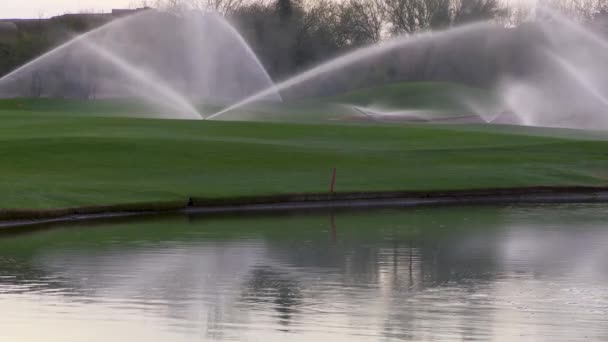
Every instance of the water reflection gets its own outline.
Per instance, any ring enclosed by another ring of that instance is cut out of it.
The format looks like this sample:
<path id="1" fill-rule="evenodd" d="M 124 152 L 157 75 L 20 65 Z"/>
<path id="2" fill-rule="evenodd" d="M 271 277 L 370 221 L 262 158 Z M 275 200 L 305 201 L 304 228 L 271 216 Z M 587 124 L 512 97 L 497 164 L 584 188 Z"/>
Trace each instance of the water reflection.
<path id="1" fill-rule="evenodd" d="M 574 205 L 566 206 L 445 208 L 413 210 L 390 210 L 236 217 L 159 217 L 142 221 L 75 225 L 0 237 L 0 323 L 3 334 L 19 341 L 68 340 L 106 341 L 110 339 L 158 341 L 231 340 L 255 339 L 264 340 L 374 340 L 533 339 L 537 340 L 608 339 L 608 230 L 604 225 L 604 205 Z"/>
<path id="2" fill-rule="evenodd" d="M 290 278 L 288 273 L 274 270 L 269 266 L 254 268 L 251 272 L 250 279 L 247 280 L 243 287 L 243 292 L 241 300 L 255 305 L 250 305 L 250 309 L 260 311 L 270 309 L 276 311 L 277 323 L 282 326 L 289 326 L 293 315 L 298 312 L 298 308 L 302 303 L 302 296 L 299 283 L 295 280 Z M 290 331 L 286 328 L 279 330 L 284 331 Z"/>

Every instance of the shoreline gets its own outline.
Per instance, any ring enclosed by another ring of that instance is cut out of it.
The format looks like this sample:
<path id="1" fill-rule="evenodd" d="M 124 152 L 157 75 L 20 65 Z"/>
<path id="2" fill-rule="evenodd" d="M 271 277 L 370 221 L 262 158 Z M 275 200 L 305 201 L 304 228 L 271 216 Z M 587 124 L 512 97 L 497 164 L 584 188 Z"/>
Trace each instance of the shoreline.
<path id="1" fill-rule="evenodd" d="M 0 210 L 0 229 L 54 223 L 83 221 L 107 218 L 129 217 L 169 213 L 198 213 L 202 214 L 266 212 L 292 210 L 398 207 L 406 207 L 466 205 L 515 204 L 587 203 L 608 203 L 608 187 L 594 187 L 574 186 L 572 187 L 533 187 L 435 191 L 393 191 L 293 194 L 220 198 L 208 198 L 192 197 L 183 201 L 125 204 L 37 210 L 29 209 Z"/>

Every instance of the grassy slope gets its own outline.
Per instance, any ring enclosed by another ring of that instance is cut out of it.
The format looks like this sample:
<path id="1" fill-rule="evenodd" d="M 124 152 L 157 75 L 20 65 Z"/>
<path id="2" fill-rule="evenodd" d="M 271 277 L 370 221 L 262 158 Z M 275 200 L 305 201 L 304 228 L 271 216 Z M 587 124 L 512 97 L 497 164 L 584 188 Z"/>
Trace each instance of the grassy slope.
<path id="1" fill-rule="evenodd" d="M 481 108 L 495 108 L 496 100 L 490 92 L 485 90 L 447 82 L 402 82 L 354 90 L 338 95 L 323 97 L 301 99 L 284 103 L 264 103 L 252 104 L 225 114 L 224 119 L 246 120 L 253 117 L 257 120 L 279 121 L 322 122 L 332 119 L 360 114 L 344 105 L 374 106 L 388 111 L 401 109 L 439 111 L 448 114 L 462 115 L 471 113 L 471 109 L 467 106 L 466 102 L 472 103 Z M 202 110 L 207 113 L 214 113 L 218 108 L 209 107 Z"/>
<path id="2" fill-rule="evenodd" d="M 22 113 L 27 114 L 36 113 L 48 115 L 79 116 L 85 115 L 88 116 L 94 115 L 98 116 L 139 117 L 159 117 L 163 110 L 156 110 L 152 107 L 139 102 L 126 100 L 83 100 L 65 99 L 39 98 L 27 99 L 17 98 L 15 99 L 0 99 L 0 113 Z"/>
<path id="3" fill-rule="evenodd" d="M 354 90 L 339 95 L 301 100 L 279 104 L 254 104 L 225 114 L 224 119 L 246 119 L 253 117 L 257 120 L 310 122 L 323 122 L 329 119 L 338 119 L 347 116 L 360 115 L 360 113 L 352 110 L 347 105 L 371 106 L 389 111 L 402 109 L 409 110 L 427 110 L 459 115 L 472 113 L 466 102 L 474 103 L 477 107 L 486 108 L 492 108 L 496 107 L 496 101 L 490 92 L 480 89 L 451 83 L 439 82 L 403 82 Z"/>
<path id="4" fill-rule="evenodd" d="M 327 191 L 331 167 L 338 167 L 337 191 L 378 190 L 421 190 L 546 185 L 602 185 L 608 177 L 608 141 L 581 141 L 450 127 L 403 125 L 301 125 L 254 123 L 153 120 L 72 116 L 0 109 L 0 159 L 0 208 L 51 208 L 71 206 L 183 199 L 189 196 L 224 196 Z"/>
<path id="5" fill-rule="evenodd" d="M 356 90 L 335 96 L 306 99 L 283 103 L 264 103 L 252 104 L 225 114 L 223 118 L 239 120 L 251 118 L 258 120 L 312 122 L 323 122 L 327 119 L 356 114 L 351 110 L 339 106 L 335 104 L 378 105 L 394 109 L 408 109 L 437 110 L 460 114 L 471 111 L 463 104 L 462 99 L 474 100 L 476 104 L 489 104 L 493 101 L 490 93 L 480 89 L 446 82 L 402 82 Z M 66 115 L 75 116 L 88 115 L 122 117 L 172 117 L 170 106 L 166 108 L 155 108 L 135 101 L 123 100 L 73 100 L 41 98 L 37 99 L 0 99 L 0 112 L 41 113 L 49 115 Z M 202 113 L 209 115 L 219 110 L 220 107 L 209 105 L 201 105 L 199 109 Z"/>
<path id="6" fill-rule="evenodd" d="M 364 105 L 378 104 L 396 108 L 427 109 L 454 111 L 469 111 L 462 101 L 464 99 L 473 100 L 478 103 L 490 104 L 494 101 L 490 92 L 480 89 L 451 83 L 439 82 L 403 82 L 355 90 L 344 94 L 329 98 L 331 101 Z"/>

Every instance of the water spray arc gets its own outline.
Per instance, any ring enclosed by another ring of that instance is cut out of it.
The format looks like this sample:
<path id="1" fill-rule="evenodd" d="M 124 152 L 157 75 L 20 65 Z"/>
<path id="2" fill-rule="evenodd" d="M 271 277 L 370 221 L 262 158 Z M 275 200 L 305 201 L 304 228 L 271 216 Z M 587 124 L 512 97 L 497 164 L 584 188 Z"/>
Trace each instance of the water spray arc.
<path id="1" fill-rule="evenodd" d="M 608 98 L 604 96 L 601 92 L 589 79 L 585 77 L 581 71 L 577 70 L 576 66 L 569 62 L 563 58 L 550 51 L 546 51 L 547 55 L 559 66 L 566 71 L 568 75 L 588 93 L 591 95 L 604 106 L 608 109 Z"/>
<path id="2" fill-rule="evenodd" d="M 470 102 L 467 107 L 487 123 L 510 123 L 515 124 L 579 128 L 582 121 L 587 125 L 596 125 L 606 128 L 608 112 L 608 75 L 604 74 L 606 56 L 608 52 L 608 41 L 597 33 L 554 11 L 545 10 L 551 20 L 541 20 L 528 27 L 534 35 L 530 35 L 523 29 L 524 35 L 517 38 L 524 44 L 529 44 L 529 51 L 538 51 L 541 58 L 528 60 L 533 65 L 527 69 L 535 69 L 529 74 L 509 74 L 499 75 L 493 90 L 499 100 L 497 108 L 491 109 Z M 415 51 L 426 44 L 444 45 L 449 46 L 450 42 L 480 34 L 481 39 L 490 39 L 500 37 L 492 34 L 493 24 L 481 22 L 453 28 L 438 32 L 427 32 L 405 37 L 398 37 L 388 41 L 358 49 L 312 68 L 225 108 L 207 117 L 209 119 L 217 119 L 229 112 L 260 100 L 273 91 L 281 92 L 315 80 L 319 77 L 337 74 L 341 71 L 358 63 L 373 64 L 376 58 L 396 50 L 404 50 Z M 576 97 L 577 101 L 564 99 L 564 95 Z M 584 103 L 583 99 L 588 96 L 592 99 Z M 587 116 L 583 121 L 575 116 Z M 466 106 L 468 99 L 461 98 Z M 489 36 L 483 37 L 484 31 Z M 509 29 L 501 29 L 504 33 Z M 417 67 L 413 64 L 410 68 Z M 597 102 L 595 106 L 591 102 Z"/>
<path id="3" fill-rule="evenodd" d="M 366 59 L 373 58 L 390 51 L 399 48 L 414 47 L 414 45 L 424 40 L 440 37 L 445 39 L 455 36 L 461 35 L 471 31 L 476 30 L 492 25 L 484 22 L 471 24 L 448 30 L 439 32 L 425 32 L 417 34 L 413 36 L 400 37 L 384 42 L 361 48 L 354 51 L 338 57 L 310 69 L 244 99 L 226 108 L 207 117 L 206 119 L 214 119 L 226 113 L 246 105 L 260 100 L 275 92 L 280 92 L 284 90 L 313 79 L 317 76 L 336 71 Z"/>
<path id="4" fill-rule="evenodd" d="M 472 73 L 475 68 L 491 67 L 499 71 L 487 78 L 493 83 L 480 83 L 498 99 L 494 105 L 460 94 L 459 103 L 449 108 L 455 117 L 477 116 L 478 122 L 539 126 L 608 128 L 608 74 L 605 70 L 608 53 L 608 41 L 600 34 L 550 9 L 541 9 L 548 19 L 537 21 L 522 29 L 501 27 L 489 22 L 478 22 L 435 32 L 430 31 L 399 37 L 357 49 L 329 60 L 275 84 L 252 49 L 234 27 L 222 16 L 192 11 L 169 13 L 150 10 L 119 19 L 76 37 L 0 78 L 0 94 L 18 97 L 101 98 L 136 98 L 155 105 L 175 119 L 219 119 L 225 114 L 253 103 L 265 101 L 283 102 L 281 95 L 293 94 L 297 97 L 310 90 L 319 94 L 334 94 L 344 91 L 341 87 L 363 88 L 372 85 L 422 80 L 457 82 L 468 86 L 472 78 L 444 80 L 446 68 L 457 69 L 455 74 Z M 487 43 L 496 41 L 513 50 L 528 50 L 529 54 L 521 53 L 512 60 L 523 65 L 522 72 L 494 63 L 475 64 L 479 59 L 492 60 L 486 52 L 496 46 Z M 392 107 L 379 102 L 363 104 L 361 108 L 385 108 L 373 113 L 381 119 L 402 120 L 396 113 L 413 113 L 412 108 Z M 467 53 L 459 54 L 448 62 L 436 56 L 449 55 L 462 45 Z M 428 121 L 431 110 L 423 111 L 418 107 L 416 120 Z M 352 107 L 361 105 L 351 98 L 350 102 L 333 102 Z M 259 113 L 253 111 L 245 115 L 257 121 Z M 389 66 L 397 71 L 387 76 Z M 270 109 L 284 115 L 279 107 Z M 209 108 L 214 108 L 215 112 L 208 116 Z M 361 74 L 352 73 L 354 69 L 362 70 Z"/>
<path id="5" fill-rule="evenodd" d="M 203 115 L 185 98 L 160 80 L 156 76 L 139 69 L 125 61 L 111 52 L 94 43 L 82 40 L 81 44 L 112 64 L 143 86 L 153 90 L 159 97 L 151 96 L 149 100 L 172 109 L 178 109 L 178 118 L 187 119 L 202 119 Z"/>
<path id="6" fill-rule="evenodd" d="M 271 100 L 283 101 L 281 96 L 273 81 L 257 56 L 238 31 L 227 21 L 222 18 L 219 19 L 221 20 L 217 20 L 219 24 L 223 26 L 226 30 L 230 31 L 233 35 L 244 48 L 248 56 L 254 61 L 257 66 L 262 72 L 264 77 L 270 86 L 270 88 L 274 90 L 269 94 Z M 217 18 L 217 14 L 215 17 Z"/>
<path id="7" fill-rule="evenodd" d="M 170 13 L 149 10 L 115 20 L 98 28 L 78 36 L 8 73 L 0 79 L 0 92 L 12 97 L 109 98 L 136 98 L 159 107 L 172 118 L 183 119 L 203 119 L 203 105 L 214 105 L 213 101 L 233 103 L 251 94 L 273 86 L 272 80 L 249 46 L 232 25 L 221 16 L 193 11 Z M 281 97 L 275 92 L 267 97 L 273 101 L 281 101 Z M 35 93 L 31 93 L 35 82 L 41 89 Z"/>
<path id="8" fill-rule="evenodd" d="M 133 15 L 108 23 L 74 38 L 45 53 L 10 72 L 0 78 L 0 84 L 9 80 L 24 72 L 28 71 L 28 69 L 33 68 L 40 62 L 53 57 L 61 53 L 65 49 L 78 43 L 105 30 L 109 27 L 111 27 L 119 23 L 132 20 L 138 16 L 145 14 L 143 13 L 138 13 Z"/>

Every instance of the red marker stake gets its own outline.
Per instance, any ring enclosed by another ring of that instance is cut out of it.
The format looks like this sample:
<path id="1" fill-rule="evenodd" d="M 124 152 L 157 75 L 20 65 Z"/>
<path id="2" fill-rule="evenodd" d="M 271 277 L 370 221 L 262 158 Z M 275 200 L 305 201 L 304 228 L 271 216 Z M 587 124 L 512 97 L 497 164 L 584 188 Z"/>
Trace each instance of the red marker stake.
<path id="1" fill-rule="evenodd" d="M 330 187 L 330 193 L 334 193 L 336 177 L 336 168 L 334 167 L 332 171 L 332 175 Z"/>

